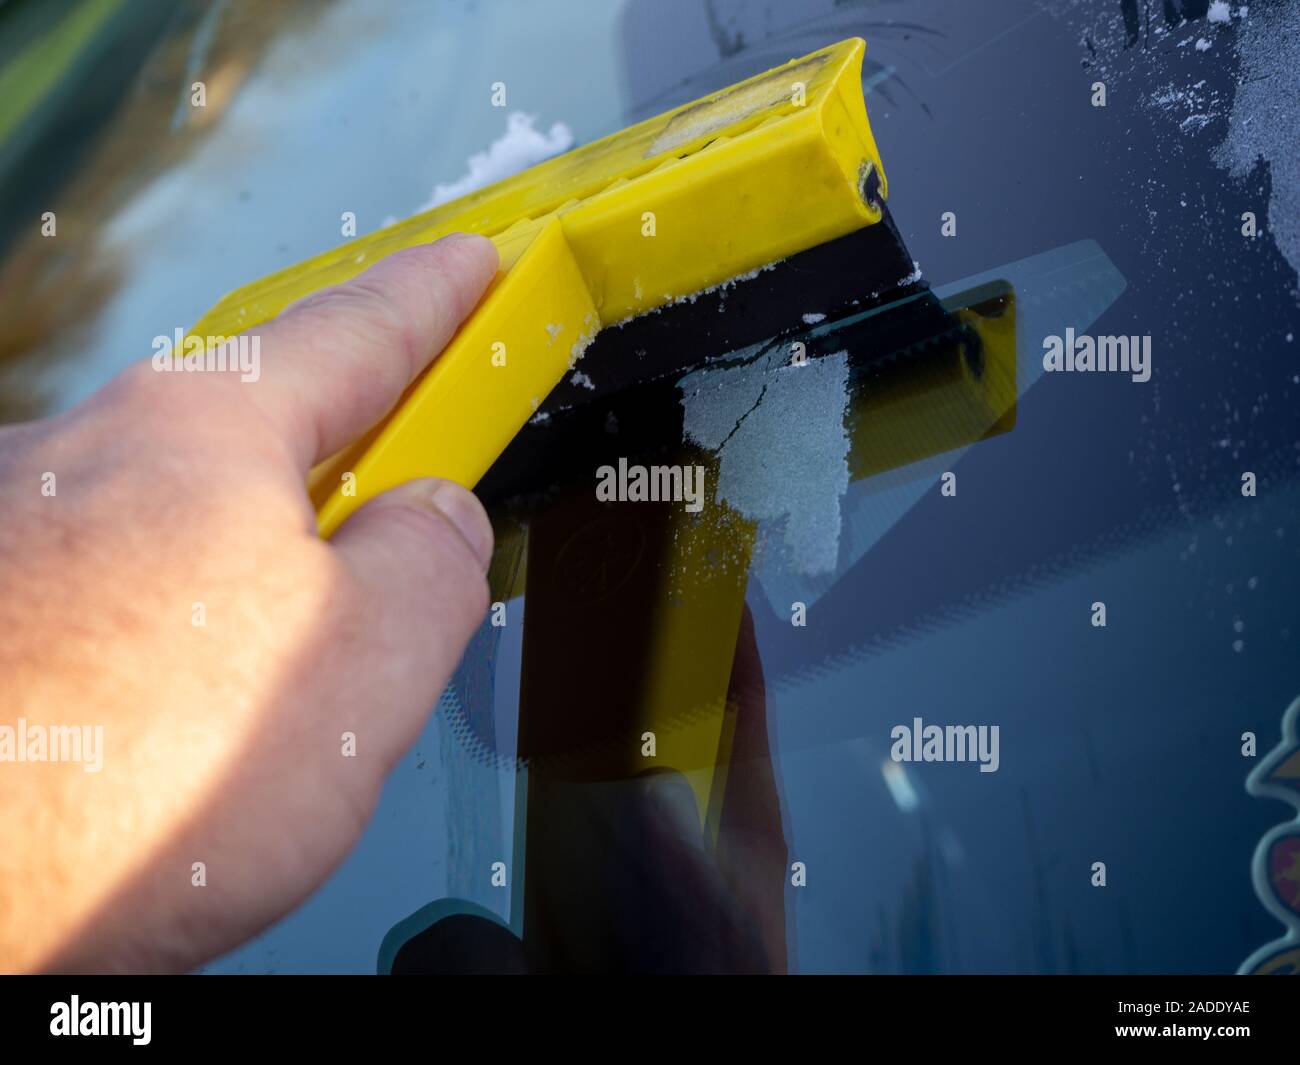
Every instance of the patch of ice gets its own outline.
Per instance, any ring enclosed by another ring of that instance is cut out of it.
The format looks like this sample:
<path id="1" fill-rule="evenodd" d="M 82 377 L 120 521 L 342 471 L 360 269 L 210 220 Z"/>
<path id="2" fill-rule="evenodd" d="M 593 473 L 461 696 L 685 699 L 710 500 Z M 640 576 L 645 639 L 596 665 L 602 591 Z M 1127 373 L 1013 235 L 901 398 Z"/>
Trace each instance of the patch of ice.
<path id="1" fill-rule="evenodd" d="M 1293 269 L 1300 275 L 1300 152 L 1296 152 L 1296 132 L 1300 127 L 1300 85 L 1294 73 L 1300 68 L 1300 33 L 1296 33 L 1291 12 L 1282 8 L 1269 8 L 1239 26 L 1234 43 L 1240 63 L 1238 88 L 1229 116 L 1227 136 L 1215 154 L 1215 161 L 1236 178 L 1246 178 L 1262 160 L 1269 168 L 1270 193 L 1265 229 Z"/>
<path id="2" fill-rule="evenodd" d="M 758 277 L 762 273 L 774 269 L 785 260 L 779 259 L 713 285 L 690 293 L 675 297 L 667 293 L 660 293 L 660 304 L 645 310 L 636 312 L 614 323 L 615 327 L 622 328 L 628 323 L 644 315 L 661 313 L 664 307 L 672 305 L 693 304 L 702 296 L 720 292 L 726 292 L 738 284 Z M 638 281 L 636 293 L 638 300 L 641 296 Z"/>
<path id="3" fill-rule="evenodd" d="M 1217 92 L 1206 88 L 1206 83 L 1203 79 L 1186 88 L 1179 88 L 1170 83 L 1149 95 L 1150 102 L 1171 115 L 1178 116 L 1179 129 L 1185 133 L 1200 131 L 1222 115 L 1220 100 Z"/>
<path id="4" fill-rule="evenodd" d="M 780 525 L 793 572 L 810 575 L 832 572 L 838 561 L 841 526 L 841 500 L 849 485 L 849 438 L 843 421 L 848 400 L 848 357 L 843 351 L 813 359 L 798 369 L 786 366 L 783 346 L 749 363 L 702 368 L 687 375 L 679 382 L 685 436 L 719 455 L 717 498 L 752 520 Z"/>
<path id="5" fill-rule="evenodd" d="M 470 156 L 467 172 L 458 180 L 448 184 L 436 184 L 428 201 L 414 213 L 426 211 L 513 175 L 544 160 L 568 150 L 574 143 L 573 133 L 565 123 L 555 122 L 546 133 L 534 128 L 535 116 L 522 112 L 512 112 L 507 117 L 507 130 L 484 151 Z"/>
<path id="6" fill-rule="evenodd" d="M 571 371 L 594 341 L 600 329 L 600 322 L 594 314 L 589 312 L 584 320 L 583 328 L 579 333 L 578 338 L 571 347 L 568 366 Z"/>

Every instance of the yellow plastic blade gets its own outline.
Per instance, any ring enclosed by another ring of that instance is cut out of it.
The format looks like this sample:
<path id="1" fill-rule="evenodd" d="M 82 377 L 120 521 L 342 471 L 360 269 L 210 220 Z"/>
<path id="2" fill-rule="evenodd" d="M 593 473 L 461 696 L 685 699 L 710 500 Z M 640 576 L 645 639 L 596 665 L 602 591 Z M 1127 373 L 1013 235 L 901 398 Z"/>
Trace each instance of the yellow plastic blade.
<path id="1" fill-rule="evenodd" d="M 361 502 L 416 476 L 444 476 L 472 488 L 601 327 L 662 306 L 880 220 L 887 186 L 864 106 L 860 77 L 864 43 L 855 37 L 552 160 L 485 189 L 343 246 L 229 294 L 193 328 L 195 334 L 229 336 L 256 327 L 304 295 L 346 280 L 389 253 L 457 231 L 477 232 L 496 241 L 503 264 L 492 289 L 444 352 L 381 427 L 316 471 L 312 481 L 322 535 L 329 535 Z"/>

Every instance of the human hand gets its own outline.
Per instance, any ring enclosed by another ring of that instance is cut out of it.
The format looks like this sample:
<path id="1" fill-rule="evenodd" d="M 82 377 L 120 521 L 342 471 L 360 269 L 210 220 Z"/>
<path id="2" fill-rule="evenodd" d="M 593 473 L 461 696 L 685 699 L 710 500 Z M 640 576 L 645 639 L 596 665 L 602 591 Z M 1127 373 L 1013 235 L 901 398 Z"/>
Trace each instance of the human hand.
<path id="1" fill-rule="evenodd" d="M 15 732 L 0 768 L 0 969 L 185 970 L 244 941 L 302 901 L 346 855 L 373 811 L 384 778 L 415 738 L 485 612 L 492 529 L 474 494 L 447 481 L 413 481 L 364 505 L 327 543 L 319 540 L 305 482 L 307 471 L 378 422 L 471 310 L 497 269 L 494 245 L 480 237 L 458 236 L 394 254 L 351 282 L 304 300 L 261 329 L 261 378 L 245 382 L 235 373 L 156 373 L 147 360 L 131 367 L 85 404 L 49 420 L 0 429 L 0 677 L 0 758 L 5 725 Z M 28 738 L 60 726 L 102 727 L 99 771 L 83 751 L 82 764 L 14 760 L 20 717 Z"/>

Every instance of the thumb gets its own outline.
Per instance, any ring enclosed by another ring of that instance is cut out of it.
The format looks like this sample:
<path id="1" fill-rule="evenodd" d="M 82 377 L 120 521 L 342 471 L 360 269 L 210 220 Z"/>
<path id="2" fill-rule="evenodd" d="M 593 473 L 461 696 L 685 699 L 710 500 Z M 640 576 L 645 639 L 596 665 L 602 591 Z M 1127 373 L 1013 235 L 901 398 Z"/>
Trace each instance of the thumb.
<path id="1" fill-rule="evenodd" d="M 397 760 L 415 739 L 488 609 L 486 573 L 493 549 L 493 531 L 485 510 L 471 491 L 451 481 L 422 478 L 388 491 L 357 510 L 337 531 L 330 545 L 354 576 L 359 600 L 361 654 L 352 661 L 363 663 L 362 682 L 367 703 L 376 713 L 370 725 L 378 731 L 381 747 L 390 762 Z"/>

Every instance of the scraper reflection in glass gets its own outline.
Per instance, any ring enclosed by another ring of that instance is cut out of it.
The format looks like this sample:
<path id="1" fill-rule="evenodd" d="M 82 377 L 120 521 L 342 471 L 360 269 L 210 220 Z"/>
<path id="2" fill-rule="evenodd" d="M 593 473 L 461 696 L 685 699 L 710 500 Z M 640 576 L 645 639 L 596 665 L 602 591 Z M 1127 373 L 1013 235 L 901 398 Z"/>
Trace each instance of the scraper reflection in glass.
<path id="1" fill-rule="evenodd" d="M 809 634 L 807 618 L 825 592 L 852 579 L 858 558 L 972 445 L 1014 429 L 1018 399 L 1042 372 L 1035 351 L 1018 360 L 1017 333 L 1064 314 L 1085 327 L 1123 289 L 1123 281 L 1098 247 L 1086 241 L 935 292 L 917 280 L 893 227 L 882 225 L 789 260 L 758 276 L 601 336 L 582 365 L 580 379 L 562 386 L 481 484 L 499 530 L 491 587 L 504 616 L 523 619 L 518 658 L 501 653 L 509 627 L 486 622 L 440 708 L 455 742 L 487 766 L 518 773 L 510 818 L 495 836 L 478 832 L 465 853 L 465 898 L 440 900 L 398 925 L 385 940 L 379 965 L 394 972 L 490 967 L 537 971 L 784 971 L 787 967 L 787 897 L 807 874 L 788 847 L 766 711 L 772 682 L 851 655 L 862 626 L 846 627 L 840 642 Z M 702 468 L 706 501 L 696 514 L 684 498 L 600 500 L 598 469 L 661 471 Z M 500 734 L 498 691 L 518 685 L 518 736 Z M 748 599 L 776 622 L 762 641 Z M 509 890 L 494 890 L 483 873 L 496 860 Z M 624 380 L 601 381 L 602 368 L 633 367 Z M 716 340 L 720 356 L 699 358 L 701 336 Z M 681 364 L 682 335 L 693 336 L 692 363 Z M 813 283 L 821 313 L 791 313 L 811 300 Z"/>

